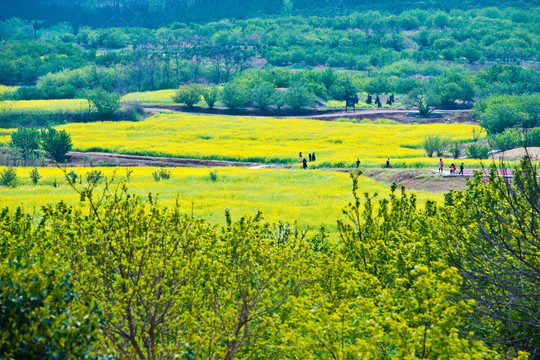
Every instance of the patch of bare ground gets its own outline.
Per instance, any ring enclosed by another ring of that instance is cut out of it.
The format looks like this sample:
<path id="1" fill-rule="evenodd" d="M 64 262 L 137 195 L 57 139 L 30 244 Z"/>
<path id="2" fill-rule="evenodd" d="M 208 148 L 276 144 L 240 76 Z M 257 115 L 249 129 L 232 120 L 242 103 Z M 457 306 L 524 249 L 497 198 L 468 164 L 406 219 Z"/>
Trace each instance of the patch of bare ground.
<path id="1" fill-rule="evenodd" d="M 497 153 L 490 155 L 491 159 L 498 161 L 506 161 L 521 160 L 524 156 L 528 154 L 530 158 L 534 163 L 540 161 L 540 147 L 531 147 L 526 149 L 522 148 L 518 148 Z"/>
<path id="2" fill-rule="evenodd" d="M 366 169 L 363 174 L 378 181 L 391 185 L 392 183 L 396 183 L 398 186 L 405 185 L 406 189 L 427 191 L 440 193 L 443 192 L 447 192 L 452 189 L 455 190 L 464 190 L 466 187 L 466 178 L 458 177 L 443 177 L 436 174 L 431 174 L 428 169 Z"/>

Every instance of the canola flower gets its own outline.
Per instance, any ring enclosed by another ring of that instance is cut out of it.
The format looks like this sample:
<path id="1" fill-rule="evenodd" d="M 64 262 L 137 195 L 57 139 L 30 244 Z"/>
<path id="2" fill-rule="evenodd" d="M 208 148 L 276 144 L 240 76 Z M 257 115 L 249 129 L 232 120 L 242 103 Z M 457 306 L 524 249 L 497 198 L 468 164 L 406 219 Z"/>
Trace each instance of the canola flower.
<path id="1" fill-rule="evenodd" d="M 80 111 L 80 112 L 88 110 L 88 101 L 85 99 L 61 99 L 59 100 L 28 100 L 8 101 L 10 100 L 0 101 L 0 112 L 25 112 L 29 113 L 34 112 L 53 112 Z"/>
<path id="2" fill-rule="evenodd" d="M 135 92 L 127 94 L 122 97 L 122 100 L 128 102 L 132 101 L 136 101 L 142 104 L 174 104 L 172 97 L 176 91 L 175 89 L 167 89 L 165 90 L 152 91 L 142 92 Z"/>
<path id="3" fill-rule="evenodd" d="M 466 141 L 472 139 L 472 131 L 479 126 L 463 124 L 437 124 L 415 125 L 333 122 L 304 119 L 286 119 L 236 116 L 216 116 L 185 114 L 160 114 L 141 122 L 104 122 L 80 124 L 69 124 L 58 127 L 71 134 L 74 148 L 81 151 L 102 151 L 155 156 L 247 161 L 253 162 L 295 164 L 299 167 L 299 151 L 305 156 L 310 152 L 315 152 L 318 160 L 309 167 L 351 167 L 358 158 L 362 161 L 362 166 L 381 167 L 387 158 L 391 158 L 391 167 L 436 167 L 436 158 L 427 158 L 421 144 L 428 134 L 440 135 L 450 140 Z M 465 166 L 478 166 L 478 161 L 468 159 Z"/>
<path id="4" fill-rule="evenodd" d="M 266 220 L 272 223 L 280 220 L 297 221 L 298 226 L 316 228 L 323 224 L 330 229 L 335 230 L 335 222 L 341 215 L 341 210 L 351 199 L 351 183 L 349 175 L 342 172 L 262 169 L 228 168 L 169 168 L 171 179 L 156 182 L 151 174 L 157 169 L 150 167 L 133 167 L 128 184 L 129 192 L 145 197 L 151 192 L 163 206 L 172 206 L 176 200 L 184 212 L 207 218 L 214 222 L 224 223 L 224 212 L 227 208 L 235 219 L 244 215 L 254 215 L 258 210 L 262 211 Z M 26 211 L 39 216 L 41 205 L 63 201 L 71 205 L 79 204 L 79 198 L 74 190 L 68 185 L 63 170 L 56 168 L 38 168 L 41 178 L 37 186 L 33 186 L 29 177 L 30 168 L 15 168 L 19 179 L 19 185 L 14 188 L 0 187 L 0 207 L 21 207 Z M 67 168 L 68 173 L 71 169 L 83 178 L 89 171 L 99 170 L 110 179 L 115 174 L 114 185 L 126 180 L 126 168 L 97 168 Z M 359 187 L 362 192 L 378 192 L 383 198 L 389 194 L 389 186 L 367 177 L 361 177 Z M 442 195 L 428 192 L 417 192 L 420 207 L 428 200 L 442 201 Z M 217 181 L 211 181 L 209 174 L 217 171 Z"/>

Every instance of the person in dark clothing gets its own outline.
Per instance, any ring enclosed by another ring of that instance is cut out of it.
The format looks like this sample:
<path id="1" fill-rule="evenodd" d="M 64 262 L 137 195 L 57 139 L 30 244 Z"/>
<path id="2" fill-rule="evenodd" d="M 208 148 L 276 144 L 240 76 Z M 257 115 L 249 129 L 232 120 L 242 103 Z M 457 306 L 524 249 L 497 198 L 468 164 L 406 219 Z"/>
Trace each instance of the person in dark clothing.
<path id="1" fill-rule="evenodd" d="M 380 108 L 382 105 L 380 100 L 379 95 L 377 95 L 375 100 L 375 104 L 378 105 L 376 106 Z"/>
<path id="2" fill-rule="evenodd" d="M 463 177 L 464 173 L 464 164 L 463 162 L 460 166 L 460 170 L 459 175 L 462 175 Z"/>
<path id="3" fill-rule="evenodd" d="M 366 104 L 370 104 L 368 105 L 372 104 L 372 97 L 369 93 L 366 101 Z"/>
<path id="4" fill-rule="evenodd" d="M 309 162 L 313 161 L 312 160 L 312 153 L 309 153 Z"/>
<path id="5" fill-rule="evenodd" d="M 312 161 L 315 161 L 316 160 L 315 153 L 314 151 L 312 154 Z"/>
<path id="6" fill-rule="evenodd" d="M 387 158 L 386 163 L 386 168 L 389 168 L 390 166 L 390 162 L 389 158 Z"/>
<path id="7" fill-rule="evenodd" d="M 307 159 L 304 158 L 303 161 L 303 169 L 307 169 L 308 165 L 307 164 Z"/>
<path id="8" fill-rule="evenodd" d="M 357 159 L 356 164 L 356 168 L 359 169 L 360 161 L 361 160 Z"/>

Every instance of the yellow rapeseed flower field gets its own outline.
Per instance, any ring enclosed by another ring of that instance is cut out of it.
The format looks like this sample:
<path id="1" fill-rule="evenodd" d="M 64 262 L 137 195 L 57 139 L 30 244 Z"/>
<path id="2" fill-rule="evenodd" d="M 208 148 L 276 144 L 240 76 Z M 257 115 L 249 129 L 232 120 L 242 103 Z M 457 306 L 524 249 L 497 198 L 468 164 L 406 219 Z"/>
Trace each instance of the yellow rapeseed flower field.
<path id="1" fill-rule="evenodd" d="M 123 96 L 122 101 L 136 101 L 142 104 L 174 104 L 172 97 L 175 93 L 176 90 L 172 89 L 167 89 L 165 90 L 152 91 L 142 92 L 136 92 L 127 94 Z"/>
<path id="2" fill-rule="evenodd" d="M 0 101 L 0 112 L 12 111 L 15 112 L 47 112 L 88 111 L 88 101 L 85 99 L 62 99 L 60 100 L 38 100 Z"/>
<path id="3" fill-rule="evenodd" d="M 161 114 L 140 122 L 104 122 L 80 124 L 69 124 L 59 127 L 71 133 L 74 148 L 83 151 L 104 151 L 145 155 L 248 161 L 268 163 L 285 163 L 298 165 L 300 151 L 305 157 L 310 152 L 315 152 L 317 161 L 309 166 L 323 167 L 350 166 L 359 158 L 364 166 L 382 166 L 388 157 L 393 167 L 436 167 L 436 160 L 427 157 L 421 145 L 427 134 L 438 134 L 450 140 L 468 140 L 472 138 L 472 130 L 479 126 L 460 124 L 440 124 L 414 125 L 332 122 L 303 119 L 287 119 L 233 116 L 213 116 L 186 114 Z"/>
<path id="4" fill-rule="evenodd" d="M 157 168 L 135 167 L 128 183 L 129 191 L 144 196 L 158 194 L 159 201 L 164 205 L 172 205 L 176 200 L 186 213 L 202 216 L 212 221 L 224 223 L 224 209 L 229 209 L 234 219 L 244 215 L 254 215 L 259 209 L 269 222 L 276 222 L 280 220 L 297 221 L 299 226 L 315 228 L 323 224 L 334 230 L 336 221 L 341 215 L 341 209 L 352 200 L 350 179 L 348 174 L 330 171 L 320 171 L 226 168 L 209 169 L 205 168 L 170 168 L 171 178 L 157 182 L 153 179 L 152 173 Z M 37 186 L 33 187 L 28 174 L 31 168 L 15 168 L 19 178 L 19 185 L 14 188 L 0 187 L 0 208 L 7 206 L 11 208 L 21 206 L 28 212 L 35 212 L 39 216 L 41 206 L 63 200 L 69 204 L 78 204 L 79 198 L 73 189 L 67 184 L 63 170 L 56 168 L 37 168 L 42 178 Z M 108 168 L 67 168 L 83 176 L 90 170 L 100 170 L 109 178 L 115 173 L 115 185 L 126 180 L 126 168 Z M 360 190 L 368 193 L 378 192 L 380 196 L 387 197 L 390 192 L 389 187 L 366 177 L 361 177 Z M 424 192 L 418 194 L 420 207 L 428 199 L 442 201 L 442 195 Z M 217 172 L 217 182 L 210 181 L 209 171 Z M 57 187 L 51 185 L 56 181 Z"/>

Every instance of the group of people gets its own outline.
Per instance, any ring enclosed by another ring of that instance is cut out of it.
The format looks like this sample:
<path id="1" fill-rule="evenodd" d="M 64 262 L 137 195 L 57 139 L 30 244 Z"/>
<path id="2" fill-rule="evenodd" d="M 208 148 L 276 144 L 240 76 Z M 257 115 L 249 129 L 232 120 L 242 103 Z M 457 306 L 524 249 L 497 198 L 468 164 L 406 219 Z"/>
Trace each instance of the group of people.
<path id="1" fill-rule="evenodd" d="M 443 174 L 444 164 L 442 158 L 440 158 L 439 163 L 439 173 Z M 450 174 L 455 174 L 456 169 L 456 165 L 453 163 L 449 166 Z M 463 162 L 460 166 L 459 176 L 464 174 L 464 164 Z"/>
<path id="2" fill-rule="evenodd" d="M 308 165 L 308 161 L 311 162 L 316 160 L 316 157 L 315 152 L 309 154 L 308 158 L 306 158 L 302 156 L 302 152 L 299 152 L 299 162 L 302 163 L 303 169 L 307 169 Z"/>

